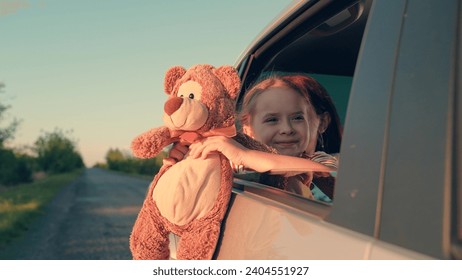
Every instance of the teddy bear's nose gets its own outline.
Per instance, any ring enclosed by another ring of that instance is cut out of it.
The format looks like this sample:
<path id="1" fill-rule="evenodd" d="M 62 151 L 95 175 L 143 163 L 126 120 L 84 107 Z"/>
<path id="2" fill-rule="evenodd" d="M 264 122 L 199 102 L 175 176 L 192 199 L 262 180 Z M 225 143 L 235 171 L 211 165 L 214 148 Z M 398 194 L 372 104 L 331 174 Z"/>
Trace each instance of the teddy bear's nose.
<path id="1" fill-rule="evenodd" d="M 183 102 L 183 98 L 178 97 L 174 97 L 170 99 L 165 103 L 164 108 L 165 113 L 169 116 L 179 109 Z"/>

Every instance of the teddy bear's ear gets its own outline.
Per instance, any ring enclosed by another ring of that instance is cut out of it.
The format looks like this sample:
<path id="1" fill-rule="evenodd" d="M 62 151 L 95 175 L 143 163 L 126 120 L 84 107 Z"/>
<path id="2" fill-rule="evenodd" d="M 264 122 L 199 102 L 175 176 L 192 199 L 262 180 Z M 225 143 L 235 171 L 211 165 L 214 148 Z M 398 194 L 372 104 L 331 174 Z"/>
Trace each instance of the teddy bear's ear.
<path id="1" fill-rule="evenodd" d="M 231 99 L 235 99 L 237 96 L 239 92 L 240 88 L 240 79 L 237 71 L 234 67 L 230 66 L 222 66 L 214 70 L 215 74 L 216 75 L 224 86 L 228 93 Z"/>
<path id="2" fill-rule="evenodd" d="M 185 68 L 184 68 L 180 66 L 174 66 L 167 70 L 164 81 L 164 90 L 167 94 L 171 94 L 174 88 L 176 81 L 182 77 L 186 72 Z"/>

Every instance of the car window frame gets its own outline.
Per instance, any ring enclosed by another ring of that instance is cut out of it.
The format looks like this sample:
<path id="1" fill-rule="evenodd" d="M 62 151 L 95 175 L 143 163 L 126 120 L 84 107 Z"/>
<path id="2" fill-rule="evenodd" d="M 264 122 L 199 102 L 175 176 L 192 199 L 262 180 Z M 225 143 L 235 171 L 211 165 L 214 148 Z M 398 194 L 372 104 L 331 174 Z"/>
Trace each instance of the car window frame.
<path id="1" fill-rule="evenodd" d="M 453 189 L 453 203 L 452 214 L 453 220 L 451 221 L 453 225 L 451 232 L 451 254 L 457 259 L 462 259 L 462 120 L 462 59 L 462 18 L 461 20 L 462 12 L 462 4 L 459 2 L 458 17 L 458 29 L 457 36 L 458 38 L 456 48 L 457 53 L 456 66 L 456 77 L 454 103 L 454 121 L 455 125 L 454 142 L 456 152 L 454 155 L 452 163 L 454 167 L 453 180 L 454 184 Z"/>
<path id="2" fill-rule="evenodd" d="M 245 191 L 256 193 L 262 196 L 270 198 L 287 206 L 303 210 L 308 214 L 313 214 L 327 220 L 336 207 L 336 201 L 332 204 L 326 205 L 321 202 L 305 198 L 295 195 L 286 194 L 282 191 L 274 188 L 262 187 L 263 185 L 253 182 L 247 182 L 235 179 L 234 193 Z M 268 41 L 261 43 L 238 62 L 237 68 L 244 82 L 241 90 L 245 91 L 249 75 L 254 75 L 249 79 L 252 80 L 256 78 L 254 74 L 256 72 L 255 68 L 262 68 L 262 62 L 254 62 L 259 59 L 263 60 L 269 56 L 266 52 L 273 48 L 280 49 L 278 41 L 287 41 L 286 36 L 292 37 L 291 42 L 295 41 L 294 37 L 297 38 L 301 35 L 296 25 L 289 24 L 287 28 L 289 30 L 279 29 L 283 34 L 288 33 L 289 35 L 274 34 Z M 333 4 L 329 1 L 319 1 L 315 2 L 311 1 L 306 7 L 305 13 L 298 13 L 298 17 L 291 17 L 290 19 L 295 22 L 306 20 L 315 13 L 321 11 L 330 11 L 330 16 L 322 19 L 316 16 L 307 23 L 303 24 L 304 27 L 311 26 L 313 29 L 326 21 L 327 19 L 341 11 L 359 2 L 365 2 L 357 0 L 355 1 L 343 1 L 340 6 L 338 2 Z M 237 108 L 240 109 L 240 101 L 238 100 Z M 273 55 L 278 51 L 272 51 Z M 239 97 L 242 98 L 242 91 Z M 334 220 L 330 222 L 336 223 Z M 304 32 L 307 33 L 306 29 Z"/>

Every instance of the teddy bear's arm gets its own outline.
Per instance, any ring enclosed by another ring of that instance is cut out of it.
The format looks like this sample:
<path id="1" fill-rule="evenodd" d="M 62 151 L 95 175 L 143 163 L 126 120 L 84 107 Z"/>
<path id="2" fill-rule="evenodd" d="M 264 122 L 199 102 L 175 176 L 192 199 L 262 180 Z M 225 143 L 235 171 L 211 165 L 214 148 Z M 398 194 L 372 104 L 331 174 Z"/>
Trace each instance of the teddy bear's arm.
<path id="1" fill-rule="evenodd" d="M 158 127 L 160 128 L 155 128 L 143 133 L 138 136 L 132 141 L 131 148 L 134 156 L 141 158 L 152 158 L 158 155 L 163 148 L 175 141 L 175 138 L 171 138 L 170 131 L 167 127 Z"/>

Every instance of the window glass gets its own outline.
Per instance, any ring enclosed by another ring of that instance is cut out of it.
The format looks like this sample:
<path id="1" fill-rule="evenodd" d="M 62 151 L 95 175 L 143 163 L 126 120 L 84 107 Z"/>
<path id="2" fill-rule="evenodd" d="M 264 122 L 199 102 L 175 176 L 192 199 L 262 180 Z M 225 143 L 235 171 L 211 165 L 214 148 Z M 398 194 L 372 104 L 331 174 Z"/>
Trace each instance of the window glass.
<path id="1" fill-rule="evenodd" d="M 347 76 L 340 76 L 330 75 L 316 74 L 312 73 L 310 75 L 322 84 L 326 89 L 331 97 L 333 101 L 340 119 L 342 126 L 344 125 L 345 121 L 346 113 L 349 97 L 349 95 L 352 83 L 353 77 Z"/>

